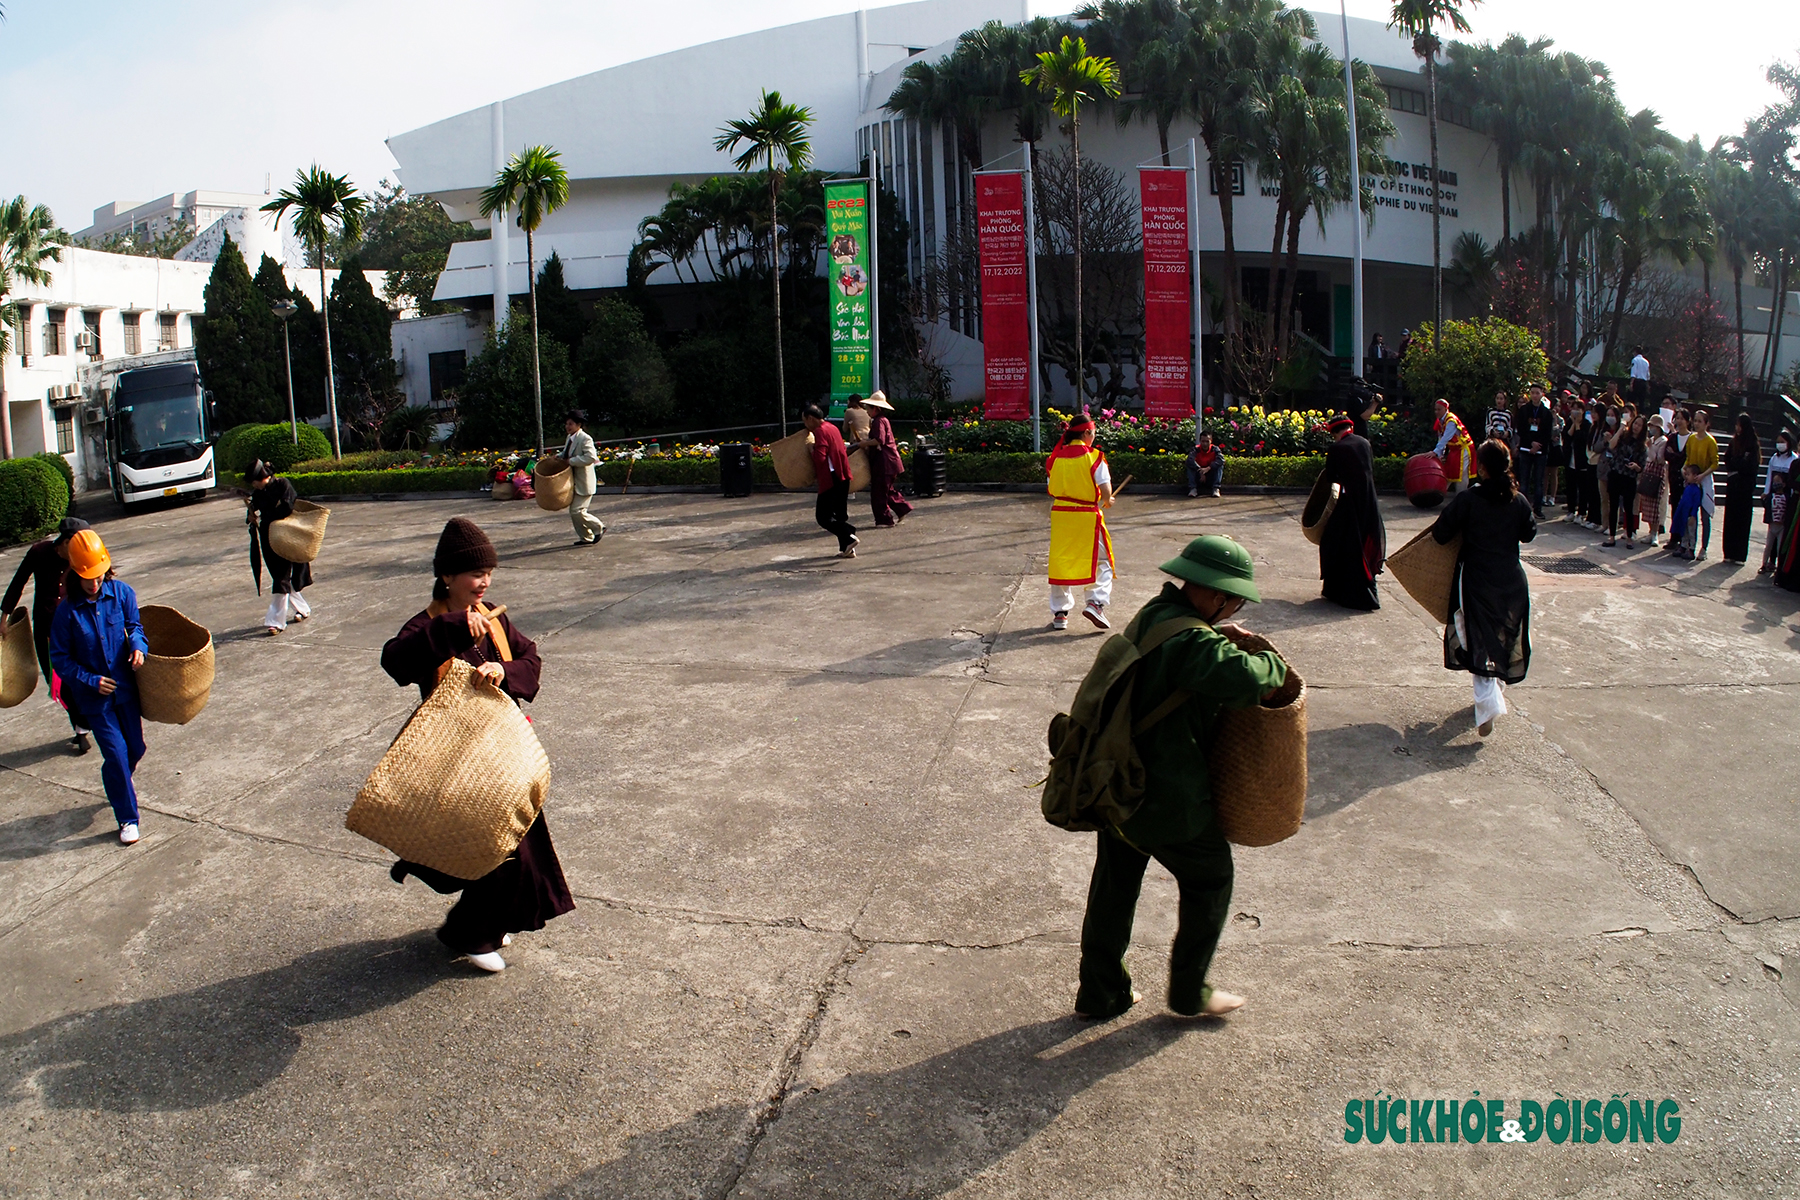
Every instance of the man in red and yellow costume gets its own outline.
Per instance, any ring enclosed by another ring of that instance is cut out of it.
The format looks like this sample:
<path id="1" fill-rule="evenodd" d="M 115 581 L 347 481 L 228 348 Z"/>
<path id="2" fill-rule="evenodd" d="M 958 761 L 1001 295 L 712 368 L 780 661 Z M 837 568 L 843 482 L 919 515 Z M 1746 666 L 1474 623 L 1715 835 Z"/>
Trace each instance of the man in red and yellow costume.
<path id="1" fill-rule="evenodd" d="M 1437 441 L 1433 452 L 1442 464 L 1450 492 L 1469 482 L 1470 465 L 1473 453 L 1473 442 L 1462 423 L 1449 409 L 1448 401 L 1440 398 L 1435 404 L 1435 416 L 1433 431 Z"/>
<path id="2" fill-rule="evenodd" d="M 1113 503 L 1112 481 L 1103 451 L 1093 445 L 1094 423 L 1085 412 L 1072 419 L 1046 464 L 1049 493 L 1053 499 L 1048 573 L 1053 629 L 1066 629 L 1077 587 L 1086 590 L 1083 616 L 1100 629 L 1112 627 L 1105 616 L 1113 581 L 1113 552 L 1102 511 Z"/>

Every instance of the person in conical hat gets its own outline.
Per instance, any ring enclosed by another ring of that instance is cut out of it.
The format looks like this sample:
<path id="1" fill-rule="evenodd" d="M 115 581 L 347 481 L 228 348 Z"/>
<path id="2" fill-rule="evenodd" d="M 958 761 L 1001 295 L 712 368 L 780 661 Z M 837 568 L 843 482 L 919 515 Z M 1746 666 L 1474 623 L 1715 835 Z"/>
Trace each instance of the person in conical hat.
<path id="1" fill-rule="evenodd" d="M 400 686 L 418 686 L 422 699 L 430 697 L 450 659 L 459 658 L 477 668 L 479 680 L 519 702 L 534 700 L 539 690 L 541 662 L 536 644 L 515 626 L 506 613 L 493 611 L 484 601 L 499 561 L 496 547 L 475 522 L 458 516 L 445 523 L 433 555 L 433 597 L 429 606 L 409 620 L 383 648 L 381 666 Z M 480 970 L 497 973 L 507 966 L 500 949 L 511 944 L 513 933 L 542 929 L 549 920 L 575 908 L 541 811 L 513 854 L 487 875 L 475 880 L 461 879 L 404 859 L 393 864 L 389 875 L 399 884 L 410 874 L 441 894 L 462 893 L 438 932 L 439 940 Z"/>
<path id="2" fill-rule="evenodd" d="M 1125 963 L 1144 873 L 1153 857 L 1173 875 L 1179 887 L 1179 923 L 1170 958 L 1168 1007 L 1182 1017 L 1221 1017 L 1244 1004 L 1243 998 L 1213 987 L 1206 978 L 1230 908 L 1234 871 L 1231 849 L 1221 830 L 1206 757 L 1224 709 L 1252 707 L 1287 682 L 1287 665 L 1275 651 L 1245 652 L 1234 641 L 1246 632 L 1228 621 L 1246 603 L 1260 603 L 1250 553 L 1230 537 L 1210 535 L 1195 538 L 1160 569 L 1172 577 L 1121 634 L 1141 646 L 1156 628 L 1174 620 L 1187 623 L 1150 650 L 1138 667 L 1131 694 L 1132 718 L 1146 726 L 1134 740 L 1144 767 L 1145 790 L 1138 807 L 1123 823 L 1098 831 L 1096 858 L 1082 930 L 1077 1016 L 1110 1020 L 1139 1000 Z M 1179 696 L 1187 696 L 1158 721 L 1145 721 Z"/>
<path id="3" fill-rule="evenodd" d="M 50 655 L 52 668 L 62 681 L 62 695 L 92 731 L 103 757 L 102 776 L 105 792 L 119 826 L 119 842 L 129 846 L 139 841 L 139 811 L 132 773 L 146 750 L 135 675 L 149 652 L 134 590 L 115 576 L 112 560 L 97 531 L 82 528 L 71 536 L 67 545 L 68 569 L 51 626 Z"/>
<path id="4" fill-rule="evenodd" d="M 1066 629 L 1078 588 L 1085 594 L 1082 616 L 1101 630 L 1112 627 L 1105 614 L 1112 590 L 1114 559 L 1103 511 L 1114 503 L 1112 481 L 1104 452 L 1093 444 L 1095 425 L 1089 414 L 1081 413 L 1071 419 L 1045 465 L 1048 491 L 1052 499 L 1050 547 L 1048 561 L 1049 596 L 1053 629 Z"/>

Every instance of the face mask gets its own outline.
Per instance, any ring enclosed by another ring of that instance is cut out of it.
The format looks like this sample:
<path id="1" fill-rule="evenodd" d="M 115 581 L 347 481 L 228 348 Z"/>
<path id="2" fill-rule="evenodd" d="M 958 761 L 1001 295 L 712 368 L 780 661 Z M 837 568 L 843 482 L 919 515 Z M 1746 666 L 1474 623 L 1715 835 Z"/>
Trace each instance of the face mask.
<path id="1" fill-rule="evenodd" d="M 1609 427 L 1616 426 L 1618 423 L 1618 419 L 1612 416 L 1608 416 L 1606 422 Z"/>
<path id="2" fill-rule="evenodd" d="M 1777 442 L 1777 449 L 1779 453 L 1787 453 L 1789 449 L 1789 444 L 1785 441 Z"/>

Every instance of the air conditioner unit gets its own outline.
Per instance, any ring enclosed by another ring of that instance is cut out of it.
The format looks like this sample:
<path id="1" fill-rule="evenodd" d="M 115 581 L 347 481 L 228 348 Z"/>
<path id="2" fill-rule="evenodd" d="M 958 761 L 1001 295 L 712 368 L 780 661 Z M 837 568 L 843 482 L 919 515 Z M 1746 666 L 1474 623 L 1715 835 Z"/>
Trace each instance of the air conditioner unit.
<path id="1" fill-rule="evenodd" d="M 107 416 L 104 403 L 94 402 L 84 406 L 82 410 L 83 421 L 87 424 L 100 424 L 105 422 Z"/>
<path id="2" fill-rule="evenodd" d="M 78 351 L 91 353 L 98 349 L 98 339 L 95 332 L 84 329 L 76 333 L 75 344 Z"/>

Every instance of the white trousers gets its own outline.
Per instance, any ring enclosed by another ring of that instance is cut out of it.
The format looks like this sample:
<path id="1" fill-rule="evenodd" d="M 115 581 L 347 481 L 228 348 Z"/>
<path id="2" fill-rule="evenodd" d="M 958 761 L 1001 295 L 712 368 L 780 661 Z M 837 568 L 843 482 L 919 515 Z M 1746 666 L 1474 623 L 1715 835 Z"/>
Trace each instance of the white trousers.
<path id="1" fill-rule="evenodd" d="M 588 510 L 594 498 L 593 494 L 582 495 L 576 494 L 572 498 L 569 510 L 573 527 L 578 539 L 584 542 L 591 542 L 604 533 L 605 524 Z"/>
<path id="2" fill-rule="evenodd" d="M 1504 681 L 1484 676 L 1473 676 L 1474 718 L 1477 726 L 1507 714 L 1508 708 L 1504 695 L 1505 687 Z"/>
<path id="3" fill-rule="evenodd" d="M 264 620 L 265 627 L 280 630 L 285 629 L 289 620 L 310 616 L 312 611 L 309 604 L 300 591 L 287 593 L 279 593 L 274 596 Z"/>
<path id="4" fill-rule="evenodd" d="M 1113 579 L 1112 567 L 1105 557 L 1100 557 L 1095 582 L 1082 588 L 1087 600 L 1104 607 L 1110 601 Z M 1052 584 L 1049 589 L 1050 608 L 1053 614 L 1071 612 L 1074 606 L 1077 588 Z"/>

